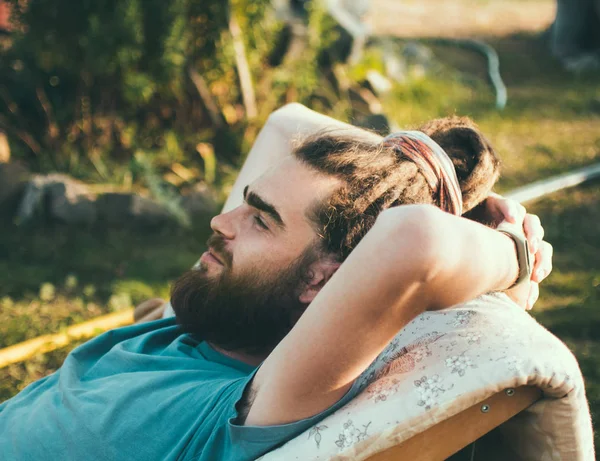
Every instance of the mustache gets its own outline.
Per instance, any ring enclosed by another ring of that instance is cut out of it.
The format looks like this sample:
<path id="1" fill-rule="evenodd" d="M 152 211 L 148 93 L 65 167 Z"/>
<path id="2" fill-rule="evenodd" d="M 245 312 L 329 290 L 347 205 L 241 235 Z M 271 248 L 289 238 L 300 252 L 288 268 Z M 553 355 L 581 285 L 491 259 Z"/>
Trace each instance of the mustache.
<path id="1" fill-rule="evenodd" d="M 227 267 L 231 267 L 233 258 L 233 255 L 227 250 L 225 241 L 224 237 L 217 234 L 213 234 L 207 241 L 206 243 L 212 253 L 219 257 L 223 263 Z"/>

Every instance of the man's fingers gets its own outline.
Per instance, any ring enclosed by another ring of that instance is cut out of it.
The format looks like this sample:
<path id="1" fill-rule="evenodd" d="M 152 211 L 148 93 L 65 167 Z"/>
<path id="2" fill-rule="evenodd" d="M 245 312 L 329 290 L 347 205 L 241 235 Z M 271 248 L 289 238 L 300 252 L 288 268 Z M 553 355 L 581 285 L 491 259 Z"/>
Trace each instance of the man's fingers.
<path id="1" fill-rule="evenodd" d="M 526 214 L 523 225 L 524 232 L 529 244 L 531 252 L 534 254 L 538 251 L 540 243 L 543 239 L 544 235 L 544 230 L 541 224 L 540 218 L 536 215 L 530 214 Z"/>
<path id="2" fill-rule="evenodd" d="M 153 298 L 143 302 L 136 307 L 134 311 L 134 319 L 136 322 L 140 320 L 153 311 L 163 305 L 166 301 L 160 298 Z"/>
<path id="3" fill-rule="evenodd" d="M 542 241 L 540 245 L 539 249 L 535 254 L 535 261 L 533 269 L 531 281 L 539 283 L 542 281 L 549 275 L 552 270 L 552 263 L 553 249 L 552 245 L 545 241 Z"/>
<path id="4" fill-rule="evenodd" d="M 526 305 L 526 310 L 531 310 L 536 302 L 537 302 L 539 295 L 539 287 L 538 283 L 532 282 L 531 281 L 528 299 Z"/>
<path id="5" fill-rule="evenodd" d="M 518 207 L 519 204 L 514 200 L 506 199 L 500 196 L 494 196 L 487 199 L 490 207 L 490 213 L 495 216 L 499 216 L 500 220 L 505 220 L 511 223 L 516 224 L 518 221 L 518 216 L 519 212 Z"/>
<path id="6" fill-rule="evenodd" d="M 524 206 L 517 202 L 513 201 L 511 201 L 514 205 L 516 209 L 516 217 L 517 223 L 522 223 L 524 220 L 527 213 L 526 209 Z"/>

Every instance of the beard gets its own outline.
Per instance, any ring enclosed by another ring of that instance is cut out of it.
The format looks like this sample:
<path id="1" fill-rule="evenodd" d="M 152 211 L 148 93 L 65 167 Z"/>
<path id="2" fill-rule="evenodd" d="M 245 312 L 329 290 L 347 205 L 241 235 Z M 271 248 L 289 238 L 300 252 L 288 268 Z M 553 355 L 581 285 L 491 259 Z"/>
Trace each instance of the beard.
<path id="1" fill-rule="evenodd" d="M 299 301 L 299 296 L 306 283 L 309 267 L 317 258 L 317 252 L 311 247 L 285 269 L 268 273 L 255 267 L 238 275 L 233 275 L 231 269 L 232 256 L 226 253 L 223 239 L 217 235 L 212 235 L 207 244 L 224 262 L 223 272 L 215 277 L 209 277 L 206 268 L 201 265 L 187 272 L 176 281 L 171 291 L 171 303 L 175 312 L 177 321 L 183 331 L 190 334 L 198 340 L 206 341 L 226 350 L 244 352 L 250 354 L 267 354 L 288 334 L 308 305 Z"/>

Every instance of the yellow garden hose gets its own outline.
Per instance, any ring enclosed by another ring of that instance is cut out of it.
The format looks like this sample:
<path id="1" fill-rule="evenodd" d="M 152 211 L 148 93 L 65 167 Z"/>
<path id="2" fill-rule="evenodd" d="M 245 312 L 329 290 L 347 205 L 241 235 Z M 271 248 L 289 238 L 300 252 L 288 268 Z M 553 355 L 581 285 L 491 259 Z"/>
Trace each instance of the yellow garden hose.
<path id="1" fill-rule="evenodd" d="M 24 361 L 37 354 L 46 353 L 57 349 L 66 346 L 73 341 L 81 339 L 86 339 L 111 329 L 127 325 L 133 323 L 133 308 L 121 311 L 95 318 L 89 321 L 68 327 L 64 332 L 53 334 L 45 335 L 10 346 L 0 350 L 0 369 L 14 363 Z"/>

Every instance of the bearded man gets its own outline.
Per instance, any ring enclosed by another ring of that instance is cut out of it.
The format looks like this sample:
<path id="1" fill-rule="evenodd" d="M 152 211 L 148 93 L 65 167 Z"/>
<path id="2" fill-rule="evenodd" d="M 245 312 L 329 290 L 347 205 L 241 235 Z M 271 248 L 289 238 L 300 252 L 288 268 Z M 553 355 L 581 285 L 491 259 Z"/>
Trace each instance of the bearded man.
<path id="1" fill-rule="evenodd" d="M 360 390 L 357 379 L 396 334 L 422 311 L 448 308 L 490 291 L 506 291 L 526 309 L 537 299 L 537 284 L 550 272 L 551 246 L 542 240 L 543 231 L 536 216 L 525 216 L 524 208 L 489 193 L 498 176 L 499 161 L 488 142 L 470 120 L 454 118 L 431 121 L 417 131 L 399 132 L 384 138 L 341 124 L 295 104 L 274 113 L 256 140 L 222 213 L 211 220 L 213 234 L 198 265 L 174 283 L 171 300 L 176 316 L 107 332 L 72 351 L 59 371 L 31 385 L 0 407 L 0 458 L 13 460 L 76 459 L 130 460 L 251 460 L 273 449 L 349 402 Z M 536 259 L 531 268 L 521 227 L 525 227 Z M 461 216 L 465 215 L 498 226 L 499 231 Z M 298 134 L 305 136 L 298 145 L 291 144 Z"/>

